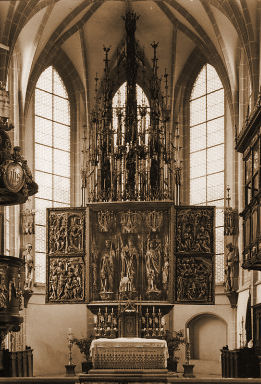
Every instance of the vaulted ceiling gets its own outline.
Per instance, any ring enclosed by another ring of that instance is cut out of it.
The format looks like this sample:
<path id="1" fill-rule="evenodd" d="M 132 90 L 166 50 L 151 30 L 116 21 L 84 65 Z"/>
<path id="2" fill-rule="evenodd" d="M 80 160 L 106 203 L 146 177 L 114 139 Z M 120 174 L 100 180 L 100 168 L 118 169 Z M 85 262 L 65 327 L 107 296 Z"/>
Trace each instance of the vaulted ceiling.
<path id="1" fill-rule="evenodd" d="M 89 99 L 93 99 L 95 84 L 94 79 L 97 71 L 99 77 L 103 75 L 104 59 L 103 46 L 110 47 L 111 67 L 116 63 L 116 53 L 123 45 L 125 33 L 123 16 L 127 6 L 131 6 L 138 16 L 136 36 L 139 45 L 144 51 L 146 61 L 151 64 L 153 52 L 150 44 L 154 41 L 159 42 L 158 52 L 159 60 L 159 73 L 163 74 L 166 67 L 171 82 L 172 90 L 196 49 L 211 63 L 216 67 L 231 94 L 238 88 L 237 68 L 239 63 L 240 50 L 245 54 L 250 75 L 253 82 L 258 71 L 259 14 L 258 9 L 259 0 L 151 0 L 106 0 L 102 1 L 92 0 L 14 0 L 12 1 L 0 1 L 0 57 L 1 81 L 5 79 L 6 74 L 4 69 L 11 55 L 17 55 L 20 68 L 20 86 L 24 103 L 28 90 L 29 80 L 37 77 L 46 64 L 51 62 L 60 49 L 66 54 L 78 73 Z"/>

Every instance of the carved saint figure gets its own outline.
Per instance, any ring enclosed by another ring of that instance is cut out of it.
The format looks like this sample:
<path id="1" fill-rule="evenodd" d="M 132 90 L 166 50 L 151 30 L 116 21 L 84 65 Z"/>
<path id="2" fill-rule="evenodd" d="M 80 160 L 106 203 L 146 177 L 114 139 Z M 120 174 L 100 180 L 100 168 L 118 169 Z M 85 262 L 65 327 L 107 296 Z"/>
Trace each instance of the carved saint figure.
<path id="1" fill-rule="evenodd" d="M 120 292 L 126 291 L 130 292 L 134 292 L 136 291 L 135 284 L 136 266 L 138 259 L 138 252 L 131 238 L 129 236 L 128 241 L 128 243 L 122 248 L 121 255 L 121 279 L 119 289 Z"/>
<path id="2" fill-rule="evenodd" d="M 25 289 L 27 289 L 32 290 L 33 282 L 34 262 L 32 252 L 32 244 L 28 243 L 27 245 L 26 243 L 26 248 L 22 255 L 25 262 Z"/>
<path id="3" fill-rule="evenodd" d="M 93 293 L 97 292 L 98 273 L 98 251 L 95 242 L 92 243 L 91 257 L 91 261 L 92 277 L 92 289 Z"/>
<path id="4" fill-rule="evenodd" d="M 70 227 L 69 228 L 69 244 L 68 249 L 71 251 L 80 251 L 82 246 L 82 229 L 80 221 L 80 218 L 75 216 L 75 217 L 72 218 Z"/>
<path id="5" fill-rule="evenodd" d="M 210 252 L 211 252 L 210 245 L 210 236 L 208 230 L 204 228 L 205 227 L 201 225 L 198 232 L 196 236 L 196 245 L 197 251 Z"/>
<path id="6" fill-rule="evenodd" d="M 225 268 L 225 287 L 226 291 L 234 291 L 238 289 L 238 281 L 237 283 L 238 275 L 238 263 L 239 259 L 238 254 L 238 250 L 236 246 L 234 246 L 231 242 L 226 245 L 226 247 L 228 251 L 226 255 Z"/>
<path id="7" fill-rule="evenodd" d="M 54 266 L 50 274 L 50 297 L 48 298 L 55 300 L 57 299 L 57 295 L 58 281 L 58 277 L 57 272 L 55 268 Z"/>
<path id="8" fill-rule="evenodd" d="M 7 308 L 8 300 L 8 291 L 5 282 L 5 276 L 1 274 L 0 277 L 0 309 L 5 309 Z"/>
<path id="9" fill-rule="evenodd" d="M 114 268 L 115 252 L 112 246 L 112 244 L 110 240 L 106 239 L 105 242 L 105 247 L 102 253 L 101 257 L 100 270 L 101 288 L 101 292 L 113 292 L 114 272 Z"/>
<path id="10" fill-rule="evenodd" d="M 166 292 L 168 288 L 169 269 L 169 262 L 168 255 L 166 254 L 164 254 L 164 259 L 162 271 L 162 282 L 163 288 Z"/>
<path id="11" fill-rule="evenodd" d="M 148 241 L 147 245 L 147 249 L 145 257 L 146 263 L 146 274 L 148 286 L 148 291 L 159 291 L 159 278 L 161 270 L 161 243 L 160 239 L 157 238 L 153 240 L 149 238 Z"/>

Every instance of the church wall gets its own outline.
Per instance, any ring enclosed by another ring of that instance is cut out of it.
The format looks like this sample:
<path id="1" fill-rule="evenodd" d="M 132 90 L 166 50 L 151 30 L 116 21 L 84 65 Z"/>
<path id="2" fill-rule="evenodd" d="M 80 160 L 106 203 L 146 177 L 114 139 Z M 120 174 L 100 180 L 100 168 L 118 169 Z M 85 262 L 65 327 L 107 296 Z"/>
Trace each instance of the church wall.
<path id="1" fill-rule="evenodd" d="M 261 303 L 261 285 L 260 278 L 256 284 L 256 300 L 255 304 Z M 260 275 L 260 272 L 259 273 Z"/>
<path id="2" fill-rule="evenodd" d="M 31 299 L 27 309 L 25 311 L 25 329 L 26 345 L 28 345 L 33 349 L 34 365 L 34 376 L 65 375 L 65 364 L 68 364 L 68 342 L 67 338 L 68 330 L 70 327 L 74 336 L 78 338 L 86 336 L 87 324 L 87 319 L 86 315 L 87 311 L 86 305 L 77 304 L 59 305 L 52 304 L 50 305 L 44 303 L 45 295 L 34 295 Z M 80 353 L 78 347 L 74 345 L 72 350 L 73 362 L 76 366 L 76 372 L 81 372 L 81 362 L 85 359 Z"/>
<path id="3" fill-rule="evenodd" d="M 192 326 L 193 328 L 190 334 L 191 343 L 193 347 L 191 350 L 191 356 L 193 359 L 210 360 L 220 360 L 220 349 L 226 344 L 227 340 L 227 327 L 225 321 L 213 315 L 208 314 L 201 316 L 192 322 Z M 206 340 L 211 340 L 211 344 L 210 342 L 207 349 L 206 347 Z"/>
<path id="4" fill-rule="evenodd" d="M 241 342 L 241 347 L 245 342 L 245 323 L 246 313 L 247 303 L 249 295 L 249 289 L 248 287 L 243 290 L 239 292 L 238 298 L 237 309 L 237 322 L 236 326 L 237 338 L 237 348 L 240 348 L 240 340 Z M 243 330 L 242 327 L 242 319 L 243 321 Z M 239 335 L 241 334 L 242 336 Z"/>
<path id="5" fill-rule="evenodd" d="M 223 347 L 224 345 L 228 344 L 230 348 L 234 348 L 234 335 L 235 311 L 228 305 L 226 297 L 222 295 L 216 297 L 216 304 L 204 306 L 196 305 L 174 305 L 172 325 L 175 331 L 182 329 L 185 333 L 185 329 L 189 324 L 191 334 L 190 341 L 191 343 L 195 342 L 195 338 L 193 338 L 193 323 L 195 319 L 206 318 L 216 319 L 218 322 L 222 322 L 223 326 L 217 327 L 215 336 L 217 340 L 220 340 L 220 345 L 218 349 Z M 208 329 L 207 322 L 204 326 L 203 322 L 199 328 L 198 327 L 200 333 L 199 338 L 203 335 L 205 341 L 210 339 L 212 337 L 211 333 L 211 329 Z M 209 356 L 209 360 L 216 360 L 218 352 Z M 194 350 L 199 350 L 199 345 L 190 346 Z M 180 355 L 181 359 L 184 360 L 184 350 Z M 224 330 L 226 327 L 226 333 L 224 336 Z M 204 357 L 200 356 L 198 357 L 201 359 Z"/>

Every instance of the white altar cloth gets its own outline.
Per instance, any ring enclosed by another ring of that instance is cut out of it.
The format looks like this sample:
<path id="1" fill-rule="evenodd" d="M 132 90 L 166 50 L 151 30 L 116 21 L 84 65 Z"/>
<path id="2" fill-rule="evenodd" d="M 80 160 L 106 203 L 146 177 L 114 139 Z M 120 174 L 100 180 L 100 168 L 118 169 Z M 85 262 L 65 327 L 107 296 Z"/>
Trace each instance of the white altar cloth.
<path id="1" fill-rule="evenodd" d="M 100 338 L 92 341 L 90 348 L 90 357 L 91 355 L 94 369 L 165 369 L 167 366 L 168 350 L 166 340 L 155 339 L 133 338 L 118 338 L 114 339 Z"/>

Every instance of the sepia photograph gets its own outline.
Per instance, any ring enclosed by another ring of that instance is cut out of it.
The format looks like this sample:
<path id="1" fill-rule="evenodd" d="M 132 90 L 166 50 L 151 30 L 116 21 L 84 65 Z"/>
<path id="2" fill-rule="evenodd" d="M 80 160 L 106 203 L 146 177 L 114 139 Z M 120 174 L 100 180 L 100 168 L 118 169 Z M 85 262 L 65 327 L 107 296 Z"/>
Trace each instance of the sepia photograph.
<path id="1" fill-rule="evenodd" d="M 261 383 L 261 55 L 260 51 L 261 1 L 256 0 L 0 0 L 0 383 L 62 384 L 149 383 Z"/>

